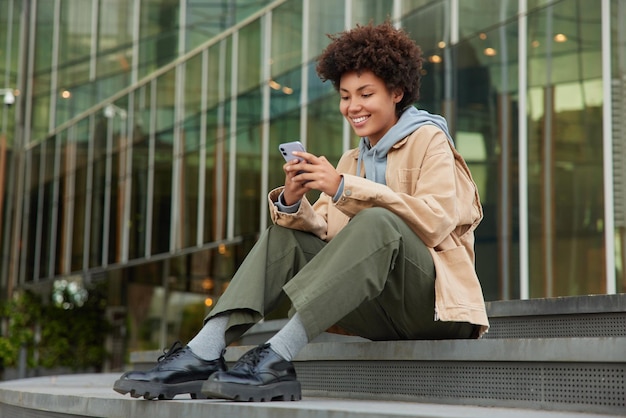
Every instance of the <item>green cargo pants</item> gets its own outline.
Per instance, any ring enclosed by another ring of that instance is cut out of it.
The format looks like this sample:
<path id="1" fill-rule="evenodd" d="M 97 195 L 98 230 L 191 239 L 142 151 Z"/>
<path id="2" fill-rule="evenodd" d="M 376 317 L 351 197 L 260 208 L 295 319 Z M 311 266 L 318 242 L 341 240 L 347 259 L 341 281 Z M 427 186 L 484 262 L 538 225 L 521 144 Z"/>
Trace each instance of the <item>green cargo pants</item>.
<path id="1" fill-rule="evenodd" d="M 471 338 L 474 328 L 471 324 L 434 321 L 434 291 L 435 269 L 430 252 L 418 236 L 395 214 L 383 208 L 370 208 L 360 212 L 328 243 L 311 234 L 274 225 L 269 227 L 261 236 L 232 279 L 227 289 L 207 318 L 226 312 L 231 313 L 226 336 L 227 345 L 278 306 L 286 294 L 291 301 L 293 310 L 297 311 L 306 329 L 309 341 L 335 324 L 356 335 L 373 340 Z"/>

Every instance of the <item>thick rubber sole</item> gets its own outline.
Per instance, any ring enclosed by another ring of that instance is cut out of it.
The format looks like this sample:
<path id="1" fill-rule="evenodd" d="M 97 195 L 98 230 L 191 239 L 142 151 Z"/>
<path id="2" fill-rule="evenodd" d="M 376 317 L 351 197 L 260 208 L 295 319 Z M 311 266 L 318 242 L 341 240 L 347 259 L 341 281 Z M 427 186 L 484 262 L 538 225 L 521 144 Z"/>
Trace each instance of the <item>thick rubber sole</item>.
<path id="1" fill-rule="evenodd" d="M 258 402 L 281 401 L 296 401 L 301 400 L 301 386 L 299 381 L 285 381 L 259 386 L 245 385 L 233 383 L 206 381 L 202 387 L 201 393 L 208 398 L 218 398 L 243 402 Z"/>
<path id="2" fill-rule="evenodd" d="M 176 395 L 185 394 L 189 394 L 192 399 L 207 398 L 201 393 L 202 385 L 206 381 L 202 380 L 173 384 L 164 384 L 120 379 L 115 382 L 113 388 L 115 391 L 123 395 L 130 394 L 131 397 L 136 398 L 142 397 L 147 400 L 172 400 Z"/>

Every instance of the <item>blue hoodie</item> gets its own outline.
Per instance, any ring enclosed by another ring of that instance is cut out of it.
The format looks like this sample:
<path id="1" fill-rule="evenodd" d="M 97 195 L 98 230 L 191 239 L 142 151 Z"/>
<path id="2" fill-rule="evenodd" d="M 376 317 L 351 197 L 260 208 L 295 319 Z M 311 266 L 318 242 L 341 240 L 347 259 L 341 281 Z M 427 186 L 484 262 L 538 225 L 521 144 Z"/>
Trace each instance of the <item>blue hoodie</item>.
<path id="1" fill-rule="evenodd" d="M 387 154 L 394 144 L 409 135 L 420 127 L 426 124 L 434 125 L 438 127 L 445 133 L 452 145 L 455 145 L 449 133 L 446 120 L 441 116 L 432 114 L 423 110 L 419 110 L 412 105 L 403 112 L 395 125 L 391 127 L 379 141 L 372 147 L 370 147 L 369 137 L 362 137 L 359 144 L 359 153 L 356 176 L 360 176 L 361 166 L 362 161 L 365 166 L 365 170 L 366 178 L 375 182 L 382 184 L 386 184 L 385 176 L 387 161 Z"/>

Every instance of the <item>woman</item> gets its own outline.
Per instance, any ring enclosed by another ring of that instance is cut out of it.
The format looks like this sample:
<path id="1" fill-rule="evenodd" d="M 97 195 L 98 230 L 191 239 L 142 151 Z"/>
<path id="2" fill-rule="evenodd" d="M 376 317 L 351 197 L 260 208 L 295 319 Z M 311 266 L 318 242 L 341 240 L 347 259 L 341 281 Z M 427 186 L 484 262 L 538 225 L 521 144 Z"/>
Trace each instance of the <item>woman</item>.
<path id="1" fill-rule="evenodd" d="M 331 326 L 373 340 L 477 338 L 489 327 L 481 289 L 474 267 L 474 231 L 483 215 L 475 185 L 465 162 L 455 150 L 444 119 L 411 106 L 418 100 L 422 59 L 419 47 L 402 31 L 388 23 L 358 27 L 335 36 L 320 57 L 317 70 L 322 80 L 330 80 L 340 96 L 340 110 L 361 140 L 358 148 L 345 152 L 336 168 L 324 157 L 305 152 L 283 166 L 286 185 L 269 193 L 270 209 L 274 225 L 264 232 L 233 278 L 229 286 L 207 318 L 204 327 L 185 347 L 175 346 L 148 372 L 127 372 L 115 383 L 114 390 L 137 397 L 170 399 L 178 393 L 237 400 L 300 400 L 301 392 L 291 360 L 310 341 Z M 222 357 L 225 347 L 277 306 L 286 294 L 292 305 L 289 322 L 266 343 L 247 353 L 228 371 Z M 304 195 L 312 189 L 323 192 L 312 206 Z"/>

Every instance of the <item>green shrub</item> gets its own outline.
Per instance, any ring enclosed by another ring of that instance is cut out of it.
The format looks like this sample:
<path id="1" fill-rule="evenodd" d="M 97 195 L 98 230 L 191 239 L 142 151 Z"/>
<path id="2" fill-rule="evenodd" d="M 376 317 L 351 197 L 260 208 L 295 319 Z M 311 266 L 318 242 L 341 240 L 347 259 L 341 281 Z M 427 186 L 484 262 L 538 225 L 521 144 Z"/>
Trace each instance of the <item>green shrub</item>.
<path id="1" fill-rule="evenodd" d="M 27 367 L 32 368 L 36 367 L 49 368 L 65 367 L 75 371 L 91 370 L 100 371 L 106 358 L 105 339 L 111 327 L 105 319 L 106 302 L 98 290 L 90 290 L 89 295 L 81 306 L 55 303 L 43 301 L 41 297 L 29 291 L 21 291 L 16 293 L 13 298 L 0 304 L 0 312 L 3 322 L 3 334 L 0 338 L 0 359 L 2 367 L 14 367 L 18 365 L 20 348 L 24 347 L 27 351 Z"/>

